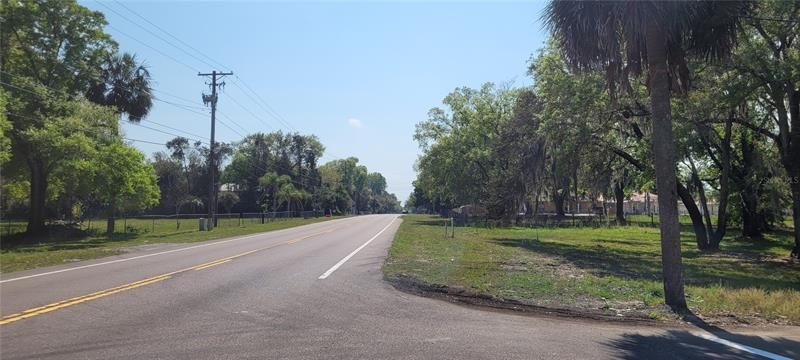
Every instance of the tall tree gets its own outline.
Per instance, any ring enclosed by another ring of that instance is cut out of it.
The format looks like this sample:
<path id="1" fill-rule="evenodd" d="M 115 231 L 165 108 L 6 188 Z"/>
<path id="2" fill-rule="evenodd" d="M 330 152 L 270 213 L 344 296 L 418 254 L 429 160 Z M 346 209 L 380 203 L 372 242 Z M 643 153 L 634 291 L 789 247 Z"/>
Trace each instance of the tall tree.
<path id="1" fill-rule="evenodd" d="M 567 58 L 576 69 L 601 69 L 606 71 L 611 92 L 616 91 L 619 84 L 623 89 L 628 87 L 628 75 L 640 75 L 646 68 L 649 81 L 652 117 L 654 162 L 659 206 L 663 274 L 666 304 L 677 310 L 686 310 L 680 245 L 680 227 L 678 222 L 676 165 L 671 114 L 671 91 L 685 92 L 689 87 L 687 60 L 690 51 L 697 55 L 708 58 L 717 58 L 727 55 L 734 46 L 739 18 L 748 6 L 739 2 L 668 2 L 646 1 L 606 2 L 578 2 L 553 0 L 548 4 L 544 18 Z"/>
<path id="2" fill-rule="evenodd" d="M 753 127 L 756 132 L 772 140 L 777 150 L 791 189 L 795 245 L 791 255 L 800 259 L 800 189 L 800 71 L 796 70 L 800 67 L 800 20 L 800 1 L 774 1 L 759 1 L 755 16 L 746 18 L 747 27 L 743 33 L 741 46 L 736 49 L 733 65 L 739 72 L 750 80 L 748 85 L 762 90 L 758 100 L 760 108 L 766 110 L 767 124 L 754 126 L 747 122 L 743 124 Z"/>
<path id="3" fill-rule="evenodd" d="M 3 19 L 3 25 L 0 29 L 0 38 L 4 42 L 0 49 L 0 79 L 14 86 L 9 101 L 15 115 L 9 116 L 15 131 L 11 132 L 14 151 L 14 161 L 26 164 L 30 181 L 30 211 L 27 229 L 29 233 L 39 233 L 44 230 L 45 210 L 48 182 L 48 159 L 41 158 L 43 154 L 24 138 L 13 135 L 33 129 L 45 127 L 46 122 L 57 117 L 58 107 L 49 106 L 54 98 L 66 99 L 84 94 L 98 74 L 104 59 L 116 50 L 116 45 L 102 29 L 106 22 L 101 13 L 91 11 L 73 1 L 6 1 L 0 9 L 0 15 Z M 38 89 L 33 91 L 21 91 L 17 88 Z"/>
<path id="4" fill-rule="evenodd" d="M 98 78 L 94 80 L 87 92 L 86 96 L 89 100 L 102 105 L 112 106 L 119 112 L 126 115 L 130 121 L 139 122 L 148 114 L 152 106 L 152 96 L 150 84 L 151 80 L 149 72 L 145 66 L 137 62 L 135 55 L 125 54 L 113 54 L 107 57 L 102 67 L 101 74 Z"/>
<path id="5" fill-rule="evenodd" d="M 108 217 L 106 233 L 110 234 L 114 232 L 116 213 L 121 210 L 134 211 L 151 207 L 157 204 L 160 197 L 155 170 L 145 159 L 144 155 L 137 149 L 119 142 L 114 142 L 100 151 L 96 164 L 96 185 L 95 190 L 97 198 L 106 206 Z"/>

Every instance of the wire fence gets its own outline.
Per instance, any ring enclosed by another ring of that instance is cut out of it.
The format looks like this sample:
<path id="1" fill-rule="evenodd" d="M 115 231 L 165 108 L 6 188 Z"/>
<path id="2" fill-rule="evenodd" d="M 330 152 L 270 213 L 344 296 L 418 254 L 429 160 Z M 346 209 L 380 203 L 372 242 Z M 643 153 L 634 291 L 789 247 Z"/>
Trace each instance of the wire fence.
<path id="1" fill-rule="evenodd" d="M 560 215 L 553 213 L 544 213 L 546 214 L 528 215 L 520 215 L 512 218 L 498 219 L 492 219 L 486 216 L 466 216 L 458 214 L 443 217 L 447 219 L 452 218 L 455 226 L 470 226 L 489 227 L 508 226 L 553 228 L 562 227 L 591 227 L 595 228 L 615 226 L 617 223 L 614 216 L 609 215 L 589 213 L 577 214 L 566 214 Z M 629 214 L 624 217 L 627 225 L 646 227 L 657 227 L 659 224 L 659 218 L 658 214 Z M 680 215 L 679 220 L 681 224 L 691 224 L 691 218 L 687 215 Z"/>
<path id="2" fill-rule="evenodd" d="M 183 214 L 161 215 L 148 215 L 138 214 L 115 217 L 113 234 L 133 234 L 140 233 L 165 234 L 186 231 L 195 231 L 199 229 L 199 220 L 208 218 L 208 214 Z M 222 228 L 243 227 L 301 218 L 309 218 L 325 216 L 322 211 L 285 211 L 283 212 L 246 213 L 228 213 L 216 214 L 216 227 Z M 88 218 L 73 221 L 53 220 L 48 221 L 48 229 L 56 229 L 60 227 L 66 227 L 87 232 L 105 233 L 108 219 L 104 218 Z M 8 236 L 25 232 L 27 224 L 26 219 L 1 219 L 0 224 L 0 236 Z"/>

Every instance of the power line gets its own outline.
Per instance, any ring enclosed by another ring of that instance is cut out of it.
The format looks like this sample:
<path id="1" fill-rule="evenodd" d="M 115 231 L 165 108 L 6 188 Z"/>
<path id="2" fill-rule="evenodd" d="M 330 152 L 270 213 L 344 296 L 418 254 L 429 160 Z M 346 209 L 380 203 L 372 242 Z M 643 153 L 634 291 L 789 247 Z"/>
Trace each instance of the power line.
<path id="1" fill-rule="evenodd" d="M 8 86 L 19 90 L 24 91 L 33 95 L 40 96 L 42 95 L 33 91 L 19 87 L 13 84 L 4 82 L 0 80 L 0 84 Z M 40 86 L 41 86 L 48 88 L 42 85 L 40 85 Z"/>
<path id="2" fill-rule="evenodd" d="M 156 101 L 161 102 L 172 106 L 180 109 L 200 115 L 205 116 L 207 115 L 207 113 L 199 111 L 185 105 L 180 104 L 160 99 L 156 98 L 153 99 Z M 205 110 L 205 109 L 198 107 L 198 109 L 200 109 Z"/>
<path id="3" fill-rule="evenodd" d="M 156 145 L 168 146 L 167 145 L 166 143 L 160 143 L 144 140 L 135 139 L 124 137 L 122 137 L 123 139 L 136 142 L 146 143 Z"/>
<path id="4" fill-rule="evenodd" d="M 232 83 L 238 88 L 259 107 L 276 120 L 289 131 L 299 132 L 264 99 L 248 85 L 246 81 L 237 75 L 234 75 L 242 84 L 247 90 L 243 89 L 236 81 Z M 209 56 L 151 21 L 142 15 L 120 2 L 115 0 L 116 4 L 152 26 L 189 49 L 223 68 L 228 68 L 228 67 Z M 110 7 L 101 3 L 101 5 L 157 38 L 162 41 L 195 59 L 212 67 L 216 67 L 207 61 L 199 58 L 182 47 L 164 38 L 138 23 L 132 20 Z M 274 130 L 274 128 L 259 117 L 246 107 L 234 100 L 239 106 L 258 120 Z M 171 57 L 173 60 L 177 60 Z"/>
<path id="5" fill-rule="evenodd" d="M 171 130 L 176 131 L 195 137 L 199 139 L 203 139 L 208 140 L 208 138 L 192 133 L 179 129 L 160 123 L 147 119 L 143 121 L 145 121 L 164 127 Z"/>
<path id="6" fill-rule="evenodd" d="M 166 57 L 194 71 L 198 71 L 198 69 L 179 60 L 146 43 L 146 42 L 140 40 L 116 28 L 111 25 L 106 25 L 106 26 L 123 35 L 154 51 L 165 57 Z"/>
<path id="7" fill-rule="evenodd" d="M 249 131 L 243 127 L 236 122 L 229 116 L 225 113 L 218 111 L 218 114 L 224 117 L 233 124 L 238 127 L 246 133 Z M 247 136 L 243 136 L 243 138 L 245 137 Z"/>
<path id="8" fill-rule="evenodd" d="M 131 141 L 156 145 L 167 146 L 167 144 L 163 143 L 126 137 L 117 135 L 118 136 L 123 139 Z M 102 135 L 108 135 L 100 129 L 95 129 L 71 127 L 70 129 L 76 131 L 87 132 Z M 6 114 L 17 117 L 32 120 L 38 122 L 39 124 L 43 124 L 43 120 L 36 118 L 10 112 L 6 112 Z M 313 181 L 319 180 L 308 175 L 297 173 L 296 176 Z M 272 164 L 272 166 L 291 173 L 291 169 L 286 167 L 280 166 L 277 164 Z M 268 170 L 260 166 L 254 166 L 257 170 L 261 170 L 265 174 L 269 172 Z M 290 178 L 291 182 L 302 186 L 307 185 Z M 160 132 L 172 135 L 175 135 L 155 129 L 144 126 L 143 127 Z"/>
<path id="9" fill-rule="evenodd" d="M 236 81 L 231 83 L 236 87 L 244 94 L 249 98 L 266 113 L 278 121 L 290 131 L 298 131 L 286 122 L 281 119 L 279 115 L 270 107 L 269 106 L 269 110 L 256 99 L 241 87 L 240 87 Z M 242 85 L 243 85 L 252 91 L 242 80 Z"/>
<path id="10" fill-rule="evenodd" d="M 88 132 L 101 135 L 106 135 L 101 130 L 97 129 L 79 128 L 75 127 L 71 127 L 70 130 L 85 132 Z M 166 143 L 161 143 L 145 140 L 130 138 L 122 136 L 118 136 L 122 139 L 137 142 L 166 146 Z M 10 112 L 6 112 L 7 115 L 15 116 L 16 117 L 23 118 L 39 122 L 40 124 L 42 123 L 40 119 L 35 118 L 14 113 Z"/>
<path id="11" fill-rule="evenodd" d="M 149 24 L 177 41 L 183 45 L 216 64 L 217 65 L 212 65 L 206 62 L 203 63 L 212 67 L 218 66 L 225 69 L 229 69 L 229 67 L 222 64 L 185 42 L 179 38 L 175 36 L 168 31 L 162 28 L 137 12 L 132 9 L 127 7 L 124 3 L 117 1 L 113 1 L 119 6 L 120 6 Z"/>
<path id="12" fill-rule="evenodd" d="M 181 104 L 159 98 L 157 95 L 153 94 L 153 92 L 157 92 L 189 102 L 191 101 L 173 94 L 168 93 L 164 91 L 150 88 L 149 90 L 143 90 L 143 92 L 151 96 L 153 100 L 161 102 L 178 107 L 189 109 L 195 109 L 204 110 L 206 109 L 199 106 L 193 105 Z M 38 86 L 49 90 L 57 94 L 61 94 L 68 97 L 69 96 L 60 91 L 42 84 L 35 84 L 32 86 Z M 3 84 L 22 90 L 35 95 L 40 95 L 29 90 L 20 88 L 12 84 L 3 82 Z M 25 76 L 13 74 L 6 71 L 0 70 L 0 72 L 16 78 L 26 78 Z M 74 71 L 75 69 L 67 66 L 67 69 Z M 197 114 L 205 115 L 202 112 Z M 122 89 L 130 92 L 128 89 Z"/>
<path id="13" fill-rule="evenodd" d="M 254 90 L 241 78 L 237 75 L 234 75 L 235 78 L 241 81 L 242 85 L 252 93 L 257 99 L 261 101 L 266 108 L 266 110 L 262 105 L 262 110 L 270 114 L 287 128 L 287 130 L 292 130 L 296 132 L 300 132 L 295 128 L 287 121 L 273 108 Z M 236 81 L 233 81 L 234 86 L 238 88 L 252 99 L 237 83 Z M 335 158 L 340 158 L 344 159 L 344 157 L 339 156 L 331 151 L 327 152 Z M 254 100 L 255 103 L 260 106 L 259 102 Z"/>
<path id="14" fill-rule="evenodd" d="M 167 92 L 162 90 L 155 89 L 151 89 L 151 91 L 163 94 L 171 97 L 185 102 L 191 104 L 190 106 L 194 106 L 195 101 L 176 95 Z"/>
<path id="15" fill-rule="evenodd" d="M 243 138 L 245 137 L 245 136 L 234 128 L 228 125 L 220 119 L 216 119 L 216 121 L 230 130 L 237 134 Z"/>
<path id="16" fill-rule="evenodd" d="M 177 46 L 168 40 L 164 39 L 164 38 L 138 23 L 128 18 L 124 15 L 118 12 L 111 7 L 106 5 L 99 1 L 98 4 L 113 12 L 121 17 L 125 20 L 131 23 L 144 30 L 153 36 L 169 45 L 174 47 L 191 57 L 207 65 L 213 66 L 202 59 L 198 58 L 194 55 Z"/>
<path id="17" fill-rule="evenodd" d="M 162 133 L 178 137 L 182 137 L 184 136 L 169 132 L 161 130 L 152 128 L 142 124 L 134 122 L 128 122 L 128 123 Z M 194 140 L 203 139 L 203 137 L 197 136 L 179 129 L 174 128 L 167 125 L 162 124 L 149 120 L 145 120 L 153 123 L 170 129 L 188 134 L 198 138 Z M 0 84 L 2 84 L 36 95 L 40 95 L 36 93 L 27 89 L 23 88 L 1 81 L 0 80 Z M 43 85 L 41 86 L 56 93 L 55 95 L 59 95 L 58 92 L 53 89 Z M 17 75 L 10 74 L 4 71 L 3 72 L 13 76 Z M 25 117 L 20 115 L 15 114 L 14 116 Z M 54 95 L 49 95 L 52 97 Z M 188 111 L 188 109 L 183 109 Z"/>
<path id="18" fill-rule="evenodd" d="M 174 35 L 152 22 L 148 19 L 120 2 L 116 1 L 115 3 L 159 30 L 170 37 L 176 40 L 186 47 L 224 68 L 229 68 L 209 56 L 198 50 Z M 127 21 L 132 23 L 162 41 L 175 48 L 194 59 L 213 67 L 215 66 L 187 51 L 181 47 L 155 33 L 149 29 L 130 19 L 105 4 L 99 3 L 104 7 L 120 16 Z M 270 106 L 262 98 L 256 99 L 235 82 L 233 85 L 240 89 L 247 96 L 258 106 L 265 110 L 268 114 L 276 119 L 290 130 L 297 131 Z M 237 75 L 236 78 L 240 80 L 245 87 L 258 97 L 258 94 L 253 91 L 246 82 Z"/>
<path id="19" fill-rule="evenodd" d="M 181 135 L 177 134 L 150 127 L 139 123 L 134 122 L 130 122 L 130 124 L 138 126 L 147 129 L 165 134 L 170 135 L 177 137 L 184 137 Z M 198 140 L 199 142 L 199 139 L 190 139 L 193 140 Z"/>
<path id="20" fill-rule="evenodd" d="M 269 124 L 261 118 L 257 116 L 254 112 L 244 106 L 240 103 L 234 98 L 227 95 L 226 96 L 226 97 L 252 116 L 252 117 L 256 119 L 263 124 L 273 130 L 276 130 L 273 126 Z"/>

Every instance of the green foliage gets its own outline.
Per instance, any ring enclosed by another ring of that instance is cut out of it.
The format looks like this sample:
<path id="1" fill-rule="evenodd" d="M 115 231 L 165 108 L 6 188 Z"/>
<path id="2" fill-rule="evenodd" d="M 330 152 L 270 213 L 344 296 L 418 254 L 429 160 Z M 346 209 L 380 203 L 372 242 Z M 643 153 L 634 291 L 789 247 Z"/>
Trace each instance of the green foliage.
<path id="1" fill-rule="evenodd" d="M 129 55 L 116 56 L 117 45 L 103 29 L 106 23 L 103 13 L 91 11 L 73 0 L 5 2 L 0 11 L 3 22 L 0 32 L 0 68 L 8 93 L 4 97 L 4 114 L 11 120 L 11 147 L 13 151 L 4 173 L 4 188 L 10 183 L 29 185 L 28 203 L 30 218 L 27 231 L 34 233 L 43 232 L 46 213 L 54 213 L 61 217 L 72 218 L 81 207 L 74 204 L 88 205 L 96 200 L 90 192 L 95 157 L 102 153 L 100 147 L 119 138 L 118 117 L 112 109 L 92 108 L 86 104 L 85 94 L 91 102 L 113 106 L 115 111 L 127 114 L 130 120 L 140 120 L 150 109 L 149 74 Z"/>
<path id="2" fill-rule="evenodd" d="M 42 126 L 32 126 L 22 130 L 18 129 L 15 135 L 16 144 L 25 144 L 27 156 L 37 159 L 48 177 L 47 198 L 51 204 L 87 201 L 96 185 L 95 178 L 98 170 L 96 166 L 99 157 L 109 144 L 118 140 L 118 116 L 110 109 L 83 101 L 52 102 L 52 106 L 62 115 L 44 119 Z"/>
<path id="3" fill-rule="evenodd" d="M 319 185 L 317 163 L 324 151 L 324 147 L 315 136 L 292 133 L 273 132 L 268 134 L 262 133 L 250 134 L 238 143 L 231 162 L 225 169 L 222 175 L 222 182 L 234 184 L 242 191 L 240 209 L 250 212 L 265 210 L 279 211 L 278 206 L 287 205 L 285 201 L 277 201 L 278 193 L 283 183 L 290 182 L 304 193 L 314 193 Z M 312 208 L 318 206 L 310 196 L 299 196 L 300 203 L 295 202 L 295 209 Z M 282 175 L 281 184 L 275 183 Z"/>
<path id="4" fill-rule="evenodd" d="M 146 162 L 143 154 L 134 148 L 119 142 L 115 142 L 102 149 L 95 164 L 96 170 L 95 189 L 93 193 L 99 201 L 115 210 L 123 210 L 134 211 L 149 208 L 159 203 L 160 195 L 155 172 L 152 166 Z"/>
<path id="5" fill-rule="evenodd" d="M 96 103 L 114 107 L 119 112 L 127 115 L 129 120 L 138 122 L 148 114 L 152 106 L 153 98 L 150 85 L 151 80 L 149 72 L 146 67 L 137 62 L 135 55 L 126 54 L 114 54 L 105 59 L 100 77 L 94 80 L 86 94 L 88 99 Z"/>
<path id="6" fill-rule="evenodd" d="M 386 192 L 386 179 L 379 173 L 370 173 L 366 167 L 358 164 L 358 158 L 350 157 L 351 158 L 333 160 L 319 167 L 319 172 L 321 176 L 321 185 L 317 196 L 323 209 L 327 212 L 341 213 L 352 211 L 378 213 L 400 212 L 400 205 L 394 194 Z"/>
<path id="7" fill-rule="evenodd" d="M 515 90 L 505 89 L 497 89 L 492 83 L 486 83 L 479 89 L 459 88 L 445 97 L 443 101 L 448 109 L 434 108 L 428 112 L 428 120 L 417 124 L 414 139 L 419 143 L 423 153 L 416 165 L 418 173 L 417 185 L 425 191 L 428 198 L 436 198 L 448 205 L 476 203 L 487 198 L 486 185 L 501 165 L 493 155 L 493 147 L 501 136 L 502 129 L 511 121 L 516 100 Z"/>
<path id="8" fill-rule="evenodd" d="M 6 113 L 7 99 L 4 91 L 0 88 L 0 168 L 11 159 L 11 143 L 10 132 L 12 128 L 12 124 L 10 122 Z"/>
<path id="9" fill-rule="evenodd" d="M 107 57 L 116 51 L 117 45 L 102 29 L 107 23 L 102 13 L 92 11 L 74 1 L 50 0 L 46 1 L 12 1 L 4 3 L 0 14 L 4 20 L 0 35 L 3 44 L 1 58 L 3 59 L 2 70 L 16 77 L 21 77 L 68 95 L 83 94 L 98 76 L 102 65 Z M 29 96 L 22 93 L 14 92 L 20 96 Z"/>

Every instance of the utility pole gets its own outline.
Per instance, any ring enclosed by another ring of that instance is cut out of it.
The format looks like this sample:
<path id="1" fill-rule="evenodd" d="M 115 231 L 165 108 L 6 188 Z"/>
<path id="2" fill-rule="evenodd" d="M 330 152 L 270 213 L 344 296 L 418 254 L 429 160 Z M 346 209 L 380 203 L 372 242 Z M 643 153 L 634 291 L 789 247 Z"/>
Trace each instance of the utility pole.
<path id="1" fill-rule="evenodd" d="M 211 89 L 211 95 L 207 95 L 203 93 L 202 97 L 204 104 L 211 106 L 211 124 L 210 139 L 209 168 L 210 180 L 208 204 L 208 216 L 210 220 L 216 228 L 217 223 L 215 214 L 217 205 L 217 195 L 218 187 L 216 183 L 217 159 L 215 137 L 215 123 L 216 107 L 218 98 L 217 91 L 217 87 L 224 87 L 224 82 L 218 83 L 217 80 L 227 75 L 233 75 L 233 72 L 218 72 L 215 70 L 210 73 L 198 73 L 198 76 L 211 76 L 211 82 L 209 85 Z"/>

